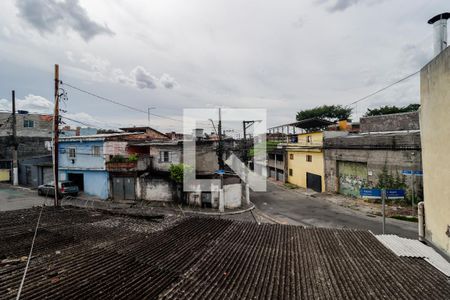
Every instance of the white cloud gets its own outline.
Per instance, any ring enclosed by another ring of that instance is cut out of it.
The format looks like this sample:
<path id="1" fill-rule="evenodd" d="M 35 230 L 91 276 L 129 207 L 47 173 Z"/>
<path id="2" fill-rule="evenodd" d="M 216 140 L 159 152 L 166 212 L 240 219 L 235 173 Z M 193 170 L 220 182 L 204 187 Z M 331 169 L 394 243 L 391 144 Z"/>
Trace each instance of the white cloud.
<path id="1" fill-rule="evenodd" d="M 168 89 L 171 89 L 177 86 L 178 86 L 178 84 L 174 78 L 168 74 L 164 73 L 159 80 L 162 85 Z"/>
<path id="2" fill-rule="evenodd" d="M 163 73 L 160 78 L 153 74 L 144 67 L 139 65 L 133 68 L 128 75 L 120 68 L 113 68 L 109 60 L 94 55 L 89 53 L 83 53 L 79 59 L 77 60 L 74 54 L 70 51 L 66 51 L 66 57 L 72 62 L 79 65 L 83 65 L 84 70 L 87 70 L 91 75 L 91 79 L 97 81 L 109 81 L 126 85 L 133 86 L 139 89 L 155 89 L 161 87 L 168 89 L 172 89 L 178 86 L 177 80 L 167 73 Z"/>
<path id="3" fill-rule="evenodd" d="M 53 109 L 53 102 L 50 101 L 43 97 L 31 94 L 30 94 L 21 99 L 16 99 L 16 110 L 25 110 L 30 112 L 43 113 L 47 114 L 52 113 Z M 0 109 L 3 110 L 11 111 L 11 101 L 6 99 L 0 99 Z"/>

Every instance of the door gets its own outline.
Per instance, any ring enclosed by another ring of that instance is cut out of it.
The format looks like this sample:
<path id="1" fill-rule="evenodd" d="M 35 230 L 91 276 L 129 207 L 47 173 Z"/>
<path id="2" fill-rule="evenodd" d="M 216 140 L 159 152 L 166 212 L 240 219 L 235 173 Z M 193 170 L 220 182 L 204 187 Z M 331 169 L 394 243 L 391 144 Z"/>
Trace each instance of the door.
<path id="1" fill-rule="evenodd" d="M 29 166 L 25 166 L 25 171 L 26 181 L 26 185 L 29 186 L 32 184 L 32 178 L 31 167 Z"/>
<path id="2" fill-rule="evenodd" d="M 367 186 L 367 179 L 368 174 L 367 169 L 367 163 L 352 162 L 342 161 L 338 161 L 338 168 L 339 188 L 338 190 L 340 194 L 356 197 L 360 197 L 360 188 L 363 188 Z"/>
<path id="3" fill-rule="evenodd" d="M 318 175 L 311 173 L 306 172 L 307 178 L 307 188 L 311 189 L 317 192 L 322 192 L 322 177 Z"/>
<path id="4" fill-rule="evenodd" d="M 133 177 L 114 177 L 113 180 L 113 199 L 116 200 L 135 200 L 135 178 Z"/>
<path id="5" fill-rule="evenodd" d="M 135 200 L 135 178 L 131 177 L 126 177 L 123 179 L 124 187 L 124 199 L 129 200 Z"/>
<path id="6" fill-rule="evenodd" d="M 123 177 L 114 177 L 113 184 L 113 197 L 115 200 L 124 199 Z"/>
<path id="7" fill-rule="evenodd" d="M 67 177 L 69 181 L 71 181 L 77 186 L 78 186 L 79 191 L 84 191 L 84 176 L 83 174 L 69 173 L 68 173 Z"/>
<path id="8" fill-rule="evenodd" d="M 212 196 L 211 192 L 202 192 L 201 195 L 201 203 L 202 207 L 212 208 Z"/>

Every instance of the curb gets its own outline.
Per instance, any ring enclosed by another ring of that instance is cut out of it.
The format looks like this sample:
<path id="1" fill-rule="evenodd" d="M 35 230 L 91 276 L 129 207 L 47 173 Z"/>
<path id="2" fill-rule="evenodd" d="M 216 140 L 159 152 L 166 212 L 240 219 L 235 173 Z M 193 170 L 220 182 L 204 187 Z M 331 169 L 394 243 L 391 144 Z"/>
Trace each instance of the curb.
<path id="1" fill-rule="evenodd" d="M 72 198 L 65 198 L 65 200 L 68 205 L 72 205 L 84 208 L 92 208 L 105 210 L 120 209 L 129 209 L 132 207 L 121 207 L 117 205 L 114 208 L 114 203 L 107 201 L 103 201 L 74 197 Z M 140 209 L 145 213 L 146 208 L 155 209 L 159 209 L 163 210 L 165 209 L 177 212 L 180 211 L 183 215 L 188 214 L 196 215 L 217 216 L 232 215 L 245 213 L 250 211 L 256 208 L 252 202 L 251 206 L 241 210 L 226 212 L 206 212 L 189 210 L 185 210 L 181 208 L 171 207 L 155 207 L 149 206 L 145 208 L 134 208 L 136 209 Z M 84 202 L 84 206 L 82 203 L 73 203 L 76 201 Z"/>

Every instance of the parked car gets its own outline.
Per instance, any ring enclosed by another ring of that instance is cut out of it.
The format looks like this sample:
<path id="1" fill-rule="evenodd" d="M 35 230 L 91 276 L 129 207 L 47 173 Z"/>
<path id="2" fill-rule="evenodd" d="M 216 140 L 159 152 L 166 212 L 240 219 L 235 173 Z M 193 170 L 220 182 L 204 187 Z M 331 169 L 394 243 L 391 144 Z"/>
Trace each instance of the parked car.
<path id="1" fill-rule="evenodd" d="M 59 197 L 69 196 L 67 195 L 75 196 L 78 194 L 79 190 L 78 186 L 73 183 L 72 181 L 66 181 L 60 181 L 58 182 L 59 188 Z M 50 182 L 50 183 L 38 186 L 38 194 L 43 196 L 47 195 L 50 196 L 54 196 L 54 182 Z"/>

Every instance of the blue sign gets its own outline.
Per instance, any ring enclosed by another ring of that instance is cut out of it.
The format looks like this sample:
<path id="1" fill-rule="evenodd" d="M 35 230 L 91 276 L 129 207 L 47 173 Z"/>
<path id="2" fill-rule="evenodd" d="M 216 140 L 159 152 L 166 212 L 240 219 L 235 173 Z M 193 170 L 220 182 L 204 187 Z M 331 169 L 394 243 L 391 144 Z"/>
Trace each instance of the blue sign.
<path id="1" fill-rule="evenodd" d="M 391 199 L 403 199 L 405 196 L 405 190 L 401 189 L 387 189 L 386 192 L 386 198 Z"/>
<path id="2" fill-rule="evenodd" d="M 215 173 L 220 175 L 224 175 L 225 174 L 225 170 L 216 170 Z"/>
<path id="3" fill-rule="evenodd" d="M 402 174 L 408 176 L 414 175 L 419 176 L 423 176 L 423 171 L 421 170 L 402 170 Z"/>
<path id="4" fill-rule="evenodd" d="M 377 189 L 361 188 L 360 190 L 360 194 L 362 198 L 377 199 L 381 198 L 381 189 Z M 401 199 L 405 197 L 405 190 L 401 189 L 386 189 L 386 198 L 391 199 Z"/>
<path id="5" fill-rule="evenodd" d="M 360 192 L 361 197 L 366 198 L 381 198 L 381 189 L 376 189 L 362 188 L 361 187 Z"/>

